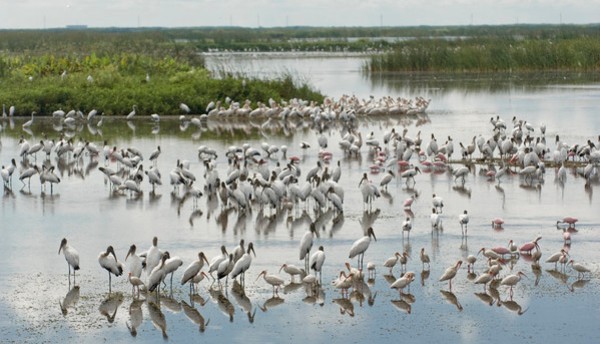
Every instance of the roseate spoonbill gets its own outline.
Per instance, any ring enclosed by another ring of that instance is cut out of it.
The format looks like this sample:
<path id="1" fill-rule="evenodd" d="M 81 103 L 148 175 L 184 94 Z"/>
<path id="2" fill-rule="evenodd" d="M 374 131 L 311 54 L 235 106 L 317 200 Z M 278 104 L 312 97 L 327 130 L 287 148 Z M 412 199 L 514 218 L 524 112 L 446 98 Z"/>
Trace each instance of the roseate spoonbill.
<path id="1" fill-rule="evenodd" d="M 411 209 L 411 207 L 414 202 L 416 198 L 417 197 L 413 194 L 408 198 L 404 200 L 403 205 L 404 209 Z"/>
<path id="2" fill-rule="evenodd" d="M 462 261 L 458 260 L 456 264 L 452 266 L 447 268 L 440 278 L 439 281 L 441 282 L 445 281 L 449 281 L 449 288 L 451 291 L 451 283 L 452 279 L 456 276 L 456 274 L 462 263 Z"/>
<path id="3" fill-rule="evenodd" d="M 60 245 L 58 253 L 60 255 L 62 249 L 66 262 L 67 260 L 69 272 L 68 277 L 70 282 L 71 267 L 73 267 L 73 283 L 75 283 L 75 271 L 80 269 L 79 262 L 79 255 L 75 248 L 71 247 L 67 242 L 67 238 L 63 238 Z"/>
<path id="4" fill-rule="evenodd" d="M 267 274 L 267 270 L 263 270 L 258 276 L 256 280 L 262 276 L 263 276 L 264 280 L 273 287 L 273 294 L 278 294 L 278 290 L 280 286 L 284 283 L 283 279 L 275 275 L 273 275 Z"/>
<path id="5" fill-rule="evenodd" d="M 498 230 L 503 229 L 504 220 L 500 218 L 495 218 L 491 221 L 492 227 L 492 228 Z"/>
<path id="6" fill-rule="evenodd" d="M 469 217 L 467 211 L 468 210 L 464 210 L 463 214 L 460 214 L 459 217 L 459 222 L 461 226 L 462 235 L 465 236 L 467 235 L 467 226 L 469 221 Z"/>
<path id="7" fill-rule="evenodd" d="M 357 256 L 358 258 L 358 265 L 361 270 L 363 266 L 364 254 L 367 249 L 368 249 L 372 236 L 375 241 L 377 241 L 373 228 L 369 227 L 365 236 L 355 241 L 351 247 L 349 254 L 349 258 L 351 259 Z"/>
<path id="8" fill-rule="evenodd" d="M 428 270 L 430 267 L 430 260 L 429 256 L 425 253 L 425 249 L 423 248 L 421 248 L 420 255 L 420 259 L 422 263 L 422 269 L 425 270 L 424 265 L 427 264 L 428 266 Z"/>
<path id="9" fill-rule="evenodd" d="M 577 218 L 571 217 L 565 217 L 561 220 L 557 220 L 557 225 L 560 223 L 564 223 L 568 224 L 568 228 L 575 228 L 575 224 L 578 220 Z"/>
<path id="10" fill-rule="evenodd" d="M 123 272 L 123 267 L 121 263 L 117 261 L 116 255 L 112 246 L 108 246 L 106 251 L 100 253 L 98 259 L 100 266 L 108 271 L 109 279 L 109 294 L 111 291 L 111 274 L 114 274 L 116 276 L 121 276 Z M 112 253 L 112 257 L 110 256 Z"/>
<path id="11" fill-rule="evenodd" d="M 534 248 L 539 251 L 540 249 L 539 244 L 538 246 L 538 241 L 542 239 L 542 237 L 540 236 L 538 236 L 531 242 L 525 244 L 520 247 L 519 250 L 520 253 L 531 254 L 531 252 Z"/>
<path id="12" fill-rule="evenodd" d="M 577 271 L 578 273 L 578 278 L 583 277 L 584 277 L 586 272 L 591 274 L 591 270 L 588 268 L 584 266 L 579 263 L 575 263 L 573 259 L 571 259 L 568 263 L 567 265 L 571 265 L 573 269 Z"/>
<path id="13" fill-rule="evenodd" d="M 401 294 L 404 288 L 410 285 L 410 283 L 414 281 L 416 275 L 412 272 L 406 272 L 402 277 L 398 278 L 395 282 L 391 284 L 390 288 L 398 290 Z"/>

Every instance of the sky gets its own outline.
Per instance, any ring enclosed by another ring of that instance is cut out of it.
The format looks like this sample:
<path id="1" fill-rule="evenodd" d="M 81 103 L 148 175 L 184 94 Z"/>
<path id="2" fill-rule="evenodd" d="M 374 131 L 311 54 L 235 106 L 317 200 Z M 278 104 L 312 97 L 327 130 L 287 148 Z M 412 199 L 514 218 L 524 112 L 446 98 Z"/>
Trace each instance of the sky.
<path id="1" fill-rule="evenodd" d="M 577 24 L 600 23 L 600 0 L 328 0 L 149 0 L 0 0 L 0 29 L 41 28 L 60 28 L 69 25 L 86 25 L 90 27 L 157 27 L 226 26 L 259 27 L 312 26 L 395 26 L 438 25 L 494 25 L 522 23 Z"/>

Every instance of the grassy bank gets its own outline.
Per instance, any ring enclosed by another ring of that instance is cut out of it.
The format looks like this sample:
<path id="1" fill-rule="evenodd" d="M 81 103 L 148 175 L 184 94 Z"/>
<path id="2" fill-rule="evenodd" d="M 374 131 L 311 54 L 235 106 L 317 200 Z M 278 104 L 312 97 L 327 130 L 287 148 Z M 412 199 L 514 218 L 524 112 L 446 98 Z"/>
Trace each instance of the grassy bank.
<path id="1" fill-rule="evenodd" d="M 460 72 L 465 71 L 476 72 L 521 71 L 600 71 L 600 40 L 596 37 L 581 36 L 568 38 L 542 39 L 507 37 L 475 38 L 448 40 L 433 39 L 406 42 L 390 52 L 372 57 L 365 65 L 365 69 L 371 72 L 397 72 L 401 71 L 436 72 Z"/>
<path id="2" fill-rule="evenodd" d="M 8 107 L 15 104 L 17 115 L 28 115 L 33 111 L 47 115 L 58 109 L 78 109 L 85 112 L 95 109 L 107 115 L 127 115 L 131 110 L 133 105 L 137 105 L 138 111 L 143 114 L 158 113 L 162 115 L 179 114 L 179 103 L 184 102 L 190 107 L 193 113 L 202 113 L 211 101 L 230 99 L 241 102 L 249 98 L 252 102 L 296 98 L 321 101 L 324 97 L 290 75 L 284 75 L 274 80 L 266 81 L 230 75 L 216 79 L 204 68 L 204 60 L 191 44 L 177 41 L 160 31 L 98 31 L 94 30 L 68 31 L 27 30 L 23 31 L 0 31 L 0 102 Z"/>

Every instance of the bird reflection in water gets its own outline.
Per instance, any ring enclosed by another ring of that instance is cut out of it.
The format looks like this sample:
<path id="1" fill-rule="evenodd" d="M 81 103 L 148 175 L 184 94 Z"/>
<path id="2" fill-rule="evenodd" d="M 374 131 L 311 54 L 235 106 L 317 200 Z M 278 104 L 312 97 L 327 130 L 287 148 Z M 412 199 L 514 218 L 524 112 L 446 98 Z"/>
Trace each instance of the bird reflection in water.
<path id="1" fill-rule="evenodd" d="M 347 314 L 351 317 L 354 317 L 355 313 L 354 312 L 354 306 L 352 302 L 349 299 L 345 298 L 335 298 L 337 299 L 333 299 L 333 303 L 335 303 L 339 306 L 340 310 L 340 314 Z"/>
<path id="2" fill-rule="evenodd" d="M 206 320 L 204 318 L 196 308 L 192 306 L 187 304 L 186 302 L 182 300 L 181 304 L 183 309 L 183 311 L 187 318 L 194 324 L 195 324 L 199 327 L 199 331 L 202 333 L 205 331 L 210 321 L 210 319 Z"/>
<path id="3" fill-rule="evenodd" d="M 479 293 L 478 294 L 477 292 L 473 294 L 478 297 L 482 302 L 491 306 L 493 305 L 495 301 L 493 297 L 485 292 Z"/>
<path id="4" fill-rule="evenodd" d="M 302 288 L 303 284 L 301 283 L 295 283 L 291 282 L 286 285 L 284 285 L 283 289 L 283 293 L 286 294 L 290 294 Z"/>
<path id="5" fill-rule="evenodd" d="M 164 339 L 168 339 L 167 330 L 167 326 L 165 317 L 163 313 L 160 308 L 160 304 L 153 302 L 147 302 L 147 306 L 150 318 L 153 324 L 157 329 L 161 331 Z"/>
<path id="6" fill-rule="evenodd" d="M 80 288 L 79 286 L 75 286 L 69 290 L 62 301 L 62 303 L 59 299 L 59 303 L 63 316 L 66 316 L 68 312 L 68 309 L 74 307 L 77 302 L 79 301 L 80 292 Z"/>
<path id="7" fill-rule="evenodd" d="M 569 277 L 567 274 L 557 270 L 552 269 L 554 270 L 547 269 L 546 272 L 564 284 L 568 284 L 567 283 Z"/>
<path id="8" fill-rule="evenodd" d="M 177 301 L 171 296 L 161 296 L 160 301 L 161 306 L 164 306 L 165 308 L 173 313 L 179 313 L 182 311 L 182 307 L 181 303 Z"/>
<path id="9" fill-rule="evenodd" d="M 587 285 L 590 280 L 582 279 L 578 279 L 574 282 L 569 286 L 568 286 L 570 291 L 575 293 L 575 289 L 581 289 Z"/>
<path id="10" fill-rule="evenodd" d="M 422 270 L 420 274 L 421 282 L 421 286 L 425 286 L 425 281 L 429 278 L 430 274 L 430 270 L 428 269 L 426 270 Z"/>
<path id="11" fill-rule="evenodd" d="M 113 323 L 115 319 L 116 314 L 119 307 L 123 301 L 123 293 L 115 293 L 111 294 L 101 303 L 99 307 L 99 311 L 102 315 L 106 317 L 109 323 Z"/>
<path id="12" fill-rule="evenodd" d="M 144 300 L 134 299 L 131 303 L 129 307 L 129 321 L 125 324 L 133 337 L 137 336 L 137 328 L 142 324 L 143 320 L 142 304 L 144 303 Z"/>
<path id="13" fill-rule="evenodd" d="M 406 314 L 411 314 L 412 305 L 402 299 L 399 300 L 391 300 L 392 305 L 398 309 L 398 310 L 408 313 Z"/>
<path id="14" fill-rule="evenodd" d="M 459 311 L 462 311 L 463 309 L 462 305 L 461 305 L 456 296 L 453 292 L 444 290 L 440 290 L 440 292 L 445 300 L 449 303 L 455 306 L 456 306 Z"/>
<path id="15" fill-rule="evenodd" d="M 238 304 L 247 315 L 250 323 L 253 323 L 254 319 L 254 315 L 257 309 L 253 309 L 252 303 L 245 293 L 245 291 L 238 281 L 234 280 L 231 291 L 234 298 Z"/>
<path id="16" fill-rule="evenodd" d="M 265 301 L 262 306 L 259 306 L 264 313 L 268 310 L 280 305 L 284 303 L 284 299 L 277 295 L 265 300 Z"/>
<path id="17" fill-rule="evenodd" d="M 519 315 L 521 315 L 525 313 L 528 309 L 522 310 L 522 309 L 521 305 L 520 305 L 510 297 L 511 298 L 502 302 L 502 305 L 509 310 L 515 312 Z"/>

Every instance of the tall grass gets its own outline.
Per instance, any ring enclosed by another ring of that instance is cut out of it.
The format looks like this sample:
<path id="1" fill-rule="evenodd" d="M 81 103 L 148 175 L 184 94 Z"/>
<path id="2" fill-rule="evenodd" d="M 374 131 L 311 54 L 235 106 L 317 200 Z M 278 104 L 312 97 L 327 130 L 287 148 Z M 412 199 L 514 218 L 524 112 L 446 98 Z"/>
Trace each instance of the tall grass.
<path id="1" fill-rule="evenodd" d="M 435 39 L 409 41 L 390 52 L 372 57 L 365 65 L 365 69 L 371 72 L 422 71 L 458 72 L 463 71 L 479 72 L 514 71 L 556 71 L 560 70 L 577 71 L 595 71 L 600 70 L 600 40 L 594 37 L 582 37 L 554 40 L 550 39 L 524 39 L 500 37 L 492 38 L 479 38 L 448 40 Z"/>

